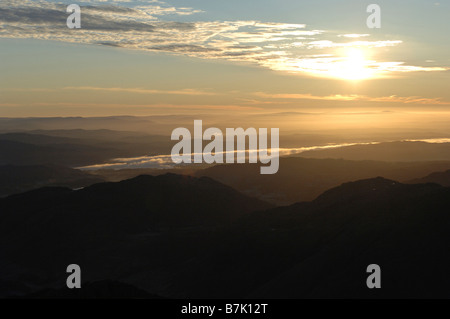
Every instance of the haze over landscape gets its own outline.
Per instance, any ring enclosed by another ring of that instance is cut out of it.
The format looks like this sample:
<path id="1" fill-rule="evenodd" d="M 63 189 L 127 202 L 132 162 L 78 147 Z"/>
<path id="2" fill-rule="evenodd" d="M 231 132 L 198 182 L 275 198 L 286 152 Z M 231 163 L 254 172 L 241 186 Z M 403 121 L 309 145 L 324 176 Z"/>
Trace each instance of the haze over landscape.
<path id="1" fill-rule="evenodd" d="M 368 28 L 367 1 L 182 0 L 152 1 L 88 0 L 76 2 L 81 6 L 81 28 L 69 29 L 66 24 L 68 0 L 5 0 L 0 3 L 0 297 L 51 298 L 110 297 L 177 298 L 448 298 L 450 225 L 450 43 L 448 39 L 450 3 L 420 0 L 378 1 L 381 11 L 381 28 Z M 260 163 L 228 164 L 175 164 L 172 159 L 172 130 L 183 127 L 194 133 L 194 120 L 202 120 L 205 128 L 279 128 L 279 170 L 273 175 L 260 175 Z M 66 266 L 80 264 L 84 289 L 78 294 L 66 289 Z M 368 289 L 366 266 L 376 263 L 382 268 L 383 289 Z"/>

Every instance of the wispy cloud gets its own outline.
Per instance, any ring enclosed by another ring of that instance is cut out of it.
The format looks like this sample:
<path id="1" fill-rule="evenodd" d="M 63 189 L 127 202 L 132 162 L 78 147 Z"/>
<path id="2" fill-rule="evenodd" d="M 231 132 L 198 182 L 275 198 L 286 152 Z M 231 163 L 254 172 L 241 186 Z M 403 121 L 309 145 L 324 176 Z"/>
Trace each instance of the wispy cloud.
<path id="1" fill-rule="evenodd" d="M 176 167 L 181 168 L 186 164 L 173 164 L 172 155 L 167 155 L 144 156 L 129 158 L 118 158 L 112 159 L 110 163 L 106 163 L 86 166 L 82 167 L 78 167 L 78 169 L 90 171 L 104 169 L 118 169 L 155 168 L 159 169 L 176 168 Z M 223 151 L 214 153 L 218 155 L 225 155 L 231 153 L 235 153 L 237 159 L 241 158 L 247 161 L 249 154 L 254 154 L 258 155 L 262 151 L 270 152 L 271 151 L 277 150 L 280 156 L 288 156 L 314 150 L 321 150 L 338 148 L 359 145 L 368 145 L 379 144 L 379 142 L 368 142 L 362 143 L 346 143 L 327 145 L 312 146 L 295 148 L 279 148 L 259 149 L 257 150 L 251 149 L 241 155 L 238 151 Z M 201 153 L 191 153 L 189 154 L 192 158 L 197 154 L 203 154 Z"/>
<path id="2" fill-rule="evenodd" d="M 427 98 L 423 97 L 415 96 L 404 97 L 395 95 L 380 97 L 372 97 L 364 95 L 353 94 L 347 95 L 339 95 L 341 94 L 334 95 L 320 96 L 309 94 L 294 94 L 290 93 L 282 94 L 272 94 L 261 92 L 255 92 L 254 95 L 261 98 L 267 99 L 286 100 L 286 99 L 291 100 L 295 99 L 302 100 L 316 100 L 339 101 L 357 101 L 380 102 L 402 103 L 405 104 L 417 104 L 440 105 L 450 105 L 450 101 L 443 101 L 438 98 Z"/>
<path id="3" fill-rule="evenodd" d="M 144 88 L 110 87 L 102 87 L 80 86 L 69 86 L 71 87 L 53 88 L 1 88 L 0 91 L 7 92 L 58 92 L 62 90 L 71 91 L 93 91 L 114 92 L 131 93 L 135 94 L 176 95 L 206 96 L 213 96 L 218 94 L 213 92 L 196 89 L 169 90 L 148 89 Z"/>
<path id="4" fill-rule="evenodd" d="M 318 49 L 333 48 L 344 48 L 348 47 L 352 48 L 356 47 L 377 48 L 395 46 L 403 42 L 399 40 L 375 41 L 356 41 L 340 43 L 335 42 L 328 40 L 320 40 L 318 41 L 314 41 L 308 42 L 304 44 L 309 50 L 314 48 Z"/>
<path id="5" fill-rule="evenodd" d="M 369 34 L 341 34 L 339 35 L 337 36 L 339 37 L 354 38 L 367 37 L 371 35 Z"/>
<path id="6" fill-rule="evenodd" d="M 337 52 L 338 49 L 359 48 L 373 50 L 401 45 L 402 41 L 397 39 L 387 40 L 372 40 L 370 34 L 341 34 L 325 30 L 309 30 L 305 24 L 294 24 L 252 21 L 211 21 L 179 22 L 166 20 L 171 17 L 198 14 L 203 11 L 192 8 L 171 6 L 161 1 L 82 1 L 82 28 L 71 30 L 66 27 L 66 4 L 48 1 L 10 0 L 3 0 L 0 4 L 0 38 L 29 38 L 87 44 L 94 44 L 131 49 L 172 53 L 207 59 L 221 59 L 256 64 L 273 70 L 329 77 L 339 77 L 348 67 L 348 58 Z M 359 76 L 386 76 L 397 73 L 424 71 L 445 71 L 448 67 L 409 65 L 401 61 L 377 61 L 373 59 L 365 61 L 360 65 Z M 364 41 L 358 40 L 364 36 Z"/>
<path id="7" fill-rule="evenodd" d="M 123 88 L 113 87 L 109 88 L 103 87 L 93 87 L 86 86 L 82 87 L 65 87 L 61 89 L 66 90 L 70 90 L 93 91 L 118 92 L 132 93 L 139 94 L 150 94 L 173 95 L 191 95 L 195 96 L 204 95 L 210 95 L 208 96 L 216 95 L 217 93 L 199 90 L 197 89 L 168 90 L 145 89 L 143 88 Z"/>
<path id="8" fill-rule="evenodd" d="M 0 103 L 0 107 L 64 107 L 89 108 L 94 108 L 98 110 L 105 109 L 111 110 L 116 108 L 124 111 L 128 108 L 151 109 L 165 109 L 195 110 L 216 111 L 222 110 L 225 111 L 253 111 L 262 110 L 260 107 L 254 106 L 230 104 L 165 104 L 158 103 L 154 104 L 131 104 L 123 105 L 125 104 L 102 103 L 88 103 L 66 102 L 35 102 L 31 103 Z"/>

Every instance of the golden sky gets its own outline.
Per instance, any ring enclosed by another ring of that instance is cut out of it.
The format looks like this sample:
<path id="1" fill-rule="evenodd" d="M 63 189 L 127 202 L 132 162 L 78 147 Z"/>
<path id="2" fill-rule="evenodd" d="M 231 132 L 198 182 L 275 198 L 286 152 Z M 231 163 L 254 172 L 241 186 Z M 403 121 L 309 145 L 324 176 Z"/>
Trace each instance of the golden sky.
<path id="1" fill-rule="evenodd" d="M 47 1 L 7 0 L 0 3 L 0 82 L 0 117 L 145 115 L 164 114 L 216 114 L 250 116 L 265 114 L 284 114 L 283 123 L 302 115 L 304 125 L 332 125 L 339 127 L 354 125 L 413 123 L 426 119 L 428 127 L 446 118 L 450 103 L 450 45 L 445 30 L 450 30 L 450 6 L 448 2 L 412 1 L 379 1 L 381 12 L 381 29 L 369 29 L 366 24 L 368 3 L 361 1 L 281 1 L 225 1 L 188 0 L 166 1 L 91 1 L 77 2 L 81 7 L 81 29 L 68 29 L 66 25 L 66 6 L 73 1 Z M 311 115 L 324 115 L 318 122 L 304 119 Z"/>

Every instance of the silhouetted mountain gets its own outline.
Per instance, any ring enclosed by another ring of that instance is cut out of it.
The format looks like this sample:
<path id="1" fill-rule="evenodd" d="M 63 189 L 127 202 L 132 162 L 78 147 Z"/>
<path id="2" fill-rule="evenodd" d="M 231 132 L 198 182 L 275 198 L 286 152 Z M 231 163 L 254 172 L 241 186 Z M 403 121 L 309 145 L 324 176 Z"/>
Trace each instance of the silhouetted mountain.
<path id="1" fill-rule="evenodd" d="M 100 183 L 76 191 L 66 188 L 43 188 L 12 196 L 0 200 L 0 262 L 1 286 L 0 294 L 34 291 L 28 287 L 25 291 L 21 282 L 32 283 L 32 287 L 50 287 L 42 283 L 63 285 L 65 273 L 60 271 L 65 264 L 76 263 L 94 266 L 83 278 L 97 280 L 101 278 L 112 278 L 110 271 L 117 272 L 116 276 L 123 276 L 123 270 L 141 266 L 142 260 L 135 264 L 132 260 L 141 258 L 157 267 L 172 260 L 176 262 L 181 255 L 189 255 L 194 247 L 190 247 L 190 233 L 206 227 L 208 233 L 219 226 L 228 225 L 243 214 L 272 206 L 259 200 L 250 198 L 224 185 L 205 177 L 199 178 L 170 174 L 160 176 L 142 176 L 116 183 Z M 187 244 L 180 243 L 179 232 Z M 156 241 L 148 248 L 148 239 Z M 100 277 L 103 271 L 107 277 Z M 205 243 L 199 243 L 200 248 Z"/>
<path id="2" fill-rule="evenodd" d="M 291 264 L 281 273 L 253 291 L 249 297 L 261 298 L 275 296 L 282 298 L 407 298 L 449 297 L 447 286 L 450 282 L 450 276 L 447 272 L 450 262 L 447 252 L 450 247 L 450 235 L 448 231 L 450 224 L 450 189 L 434 184 L 407 185 L 380 178 L 347 183 L 326 192 L 310 203 L 298 203 L 288 207 L 278 208 L 249 216 L 245 226 L 250 223 L 260 231 L 260 237 L 269 236 L 278 242 L 272 244 L 279 247 L 292 243 L 291 253 L 278 258 L 278 260 L 290 258 Z M 366 267 L 371 264 L 379 264 L 382 270 L 382 289 L 369 290 L 366 285 Z"/>
<path id="3" fill-rule="evenodd" d="M 240 194 L 230 188 L 210 179 L 169 174 L 155 177 L 143 176 L 118 183 L 100 183 L 78 191 L 61 188 L 46 188 L 0 199 L 0 267 L 1 295 L 24 294 L 45 288 L 61 287 L 65 284 L 67 264 L 78 263 L 81 267 L 83 281 L 116 280 L 140 287 L 154 294 L 166 297 L 213 298 L 319 298 L 436 297 L 447 298 L 450 281 L 450 231 L 450 189 L 436 184 L 407 185 L 381 177 L 343 184 L 324 193 L 312 202 L 301 202 L 290 206 L 268 209 L 266 204 Z M 366 267 L 371 264 L 379 264 L 382 271 L 382 288 L 371 290 L 366 287 Z"/>
<path id="4" fill-rule="evenodd" d="M 131 285 L 115 281 L 103 280 L 105 281 L 91 282 L 93 283 L 88 282 L 83 284 L 82 289 L 70 289 L 66 287 L 57 289 L 46 289 L 21 297 L 25 299 L 162 299 L 162 297 L 149 293 L 144 290 L 135 287 Z"/>
<path id="5" fill-rule="evenodd" d="M 428 175 L 424 177 L 415 179 L 409 181 L 407 182 L 413 184 L 422 183 L 436 183 L 446 187 L 450 187 L 450 170 L 446 170 L 448 171 L 440 172 L 435 172 Z"/>
<path id="6" fill-rule="evenodd" d="M 122 157 L 130 157 L 148 155 L 165 154 L 170 152 L 171 144 L 170 138 L 162 136 L 133 132 L 124 132 L 108 130 L 82 130 L 53 130 L 49 131 L 41 130 L 26 132 L 5 133 L 0 135 L 0 164 L 15 164 L 26 165 L 45 164 L 49 163 L 67 166 L 79 166 L 102 163 L 113 158 Z"/>
<path id="7" fill-rule="evenodd" d="M 78 224 L 78 220 L 83 218 L 82 223 L 89 222 L 90 227 L 98 227 L 98 233 L 107 232 L 108 227 L 111 232 L 128 230 L 132 233 L 160 227 L 173 226 L 192 226 L 208 224 L 215 224 L 232 221 L 243 213 L 271 207 L 271 205 L 244 195 L 227 186 L 206 177 L 198 178 L 173 174 L 167 174 L 158 176 L 152 176 L 142 175 L 132 179 L 114 183 L 100 183 L 76 191 L 65 188 L 47 187 L 8 197 L 3 200 L 0 205 L 5 212 L 9 212 L 11 217 L 20 212 L 33 212 L 33 218 L 53 212 L 56 223 L 63 222 Z M 64 211 L 63 215 L 59 214 L 60 211 Z"/>
<path id="8" fill-rule="evenodd" d="M 12 118 L 0 118 L 0 126 L 3 131 L 17 131 L 17 128 L 21 128 L 21 130 L 56 130 L 77 129 L 96 130 L 100 128 L 106 129 L 125 130 L 135 129 L 138 127 L 142 129 L 148 128 L 152 123 L 151 117 L 118 116 L 111 116 L 109 117 L 46 117 Z"/>
<path id="9" fill-rule="evenodd" d="M 280 167 L 276 175 L 260 175 L 260 164 L 240 164 L 218 165 L 204 169 L 191 172 L 195 176 L 208 176 L 251 196 L 280 205 L 286 205 L 301 201 L 309 201 L 314 199 L 326 190 L 346 182 L 369 178 L 376 176 L 382 176 L 403 182 L 439 170 L 450 168 L 450 162 L 400 162 L 354 161 L 335 159 L 316 159 L 296 157 L 280 158 Z"/>
<path id="10" fill-rule="evenodd" d="M 38 145 L 61 144 L 73 144 L 82 142 L 82 139 L 77 139 L 58 136 L 51 136 L 43 134 L 33 134 L 22 132 L 17 132 L 15 133 L 8 133 L 0 134 L 0 140 L 4 141 L 8 141 Z M 46 131 L 41 131 L 44 132 Z"/>
<path id="11" fill-rule="evenodd" d="M 28 134 L 39 135 L 44 135 L 50 137 L 62 138 L 79 139 L 85 141 L 102 141 L 121 140 L 127 138 L 131 138 L 148 137 L 149 135 L 144 133 L 128 131 L 118 131 L 106 129 L 94 129 L 90 130 L 82 129 L 70 129 L 48 130 L 34 130 L 25 132 Z"/>
<path id="12" fill-rule="evenodd" d="M 77 144 L 95 146 L 102 148 L 110 148 L 121 151 L 120 156 L 134 156 L 147 154 L 151 152 L 158 153 L 170 153 L 172 143 L 169 137 L 157 135 L 151 135 L 139 132 L 118 131 L 101 129 L 99 130 L 67 129 L 65 130 L 39 130 L 31 131 L 0 134 L 0 140 L 14 141 L 36 145 L 48 145 Z"/>
<path id="13" fill-rule="evenodd" d="M 115 157 L 120 156 L 120 152 L 114 149 L 94 146 L 77 144 L 61 144 L 39 145 L 25 143 L 21 142 L 5 140 L 0 140 L 0 165 L 10 164 L 23 165 L 30 165 L 51 164 L 67 166 L 79 166 L 100 163 L 108 159 Z"/>
<path id="14" fill-rule="evenodd" d="M 79 188 L 91 185 L 92 184 L 102 182 L 102 178 L 77 170 L 65 167 L 53 165 L 34 165 L 30 166 L 4 165 L 0 167 L 0 197 L 16 193 L 24 192 L 29 190 L 46 186 L 63 186 L 73 188 Z"/>

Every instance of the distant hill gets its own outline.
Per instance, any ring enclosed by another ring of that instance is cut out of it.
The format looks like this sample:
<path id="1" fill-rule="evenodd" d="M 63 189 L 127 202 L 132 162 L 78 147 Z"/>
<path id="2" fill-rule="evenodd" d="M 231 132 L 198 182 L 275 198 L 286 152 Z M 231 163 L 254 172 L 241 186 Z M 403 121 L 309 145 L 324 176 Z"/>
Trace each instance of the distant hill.
<path id="1" fill-rule="evenodd" d="M 44 289 L 65 286 L 67 264 L 76 263 L 81 266 L 83 281 L 116 280 L 139 287 L 159 296 L 179 298 L 447 298 L 450 281 L 450 231 L 450 189 L 436 184 L 404 184 L 379 177 L 343 184 L 325 192 L 313 201 L 297 203 L 287 207 L 271 208 L 265 203 L 243 195 L 211 179 L 169 174 L 155 177 L 143 176 L 117 183 L 101 183 L 76 191 L 65 188 L 46 188 L 0 199 L 0 295 L 24 295 Z M 371 290 L 366 287 L 367 266 L 374 263 L 381 266 L 382 289 Z"/>
<path id="2" fill-rule="evenodd" d="M 157 135 L 151 135 L 134 132 L 124 132 L 108 130 L 82 130 L 41 130 L 25 132 L 17 132 L 0 134 L 0 165 L 5 164 L 33 165 L 42 164 L 51 164 L 75 167 L 80 166 L 103 163 L 114 158 L 161 154 L 170 153 L 171 145 L 170 138 Z"/>
<path id="3" fill-rule="evenodd" d="M 273 175 L 260 175 L 260 164 L 225 164 L 206 167 L 200 164 L 193 164 L 186 168 L 160 169 L 143 168 L 139 169 L 122 169 L 118 170 L 106 169 L 97 170 L 89 172 L 109 181 L 118 181 L 134 177 L 142 174 L 155 175 L 164 174 L 168 172 L 196 176 L 208 176 L 251 196 L 259 198 L 277 205 L 287 205 L 302 201 L 309 201 L 314 199 L 329 188 L 337 186 L 345 182 L 368 178 L 375 176 L 382 176 L 403 182 L 408 182 L 413 179 L 441 170 L 446 170 L 450 168 L 450 161 L 416 162 L 352 161 L 354 160 L 305 158 L 294 156 L 296 157 L 281 157 L 279 171 Z"/>
<path id="4" fill-rule="evenodd" d="M 16 132 L 18 127 L 22 130 L 56 130 L 77 129 L 96 130 L 100 128 L 107 129 L 113 129 L 125 131 L 132 129 L 140 128 L 141 130 L 149 127 L 153 122 L 151 117 L 116 116 L 112 116 L 110 117 L 49 117 L 9 118 L 0 118 L 0 126 L 3 132 Z"/>
<path id="5" fill-rule="evenodd" d="M 401 162 L 416 161 L 446 161 L 450 160 L 450 143 L 437 143 L 415 142 L 387 142 L 377 144 L 349 146 L 331 149 L 314 150 L 301 153 L 301 157 L 316 158 L 332 158 L 352 160 L 364 160 L 387 161 Z"/>
<path id="6" fill-rule="evenodd" d="M 413 184 L 422 183 L 436 183 L 446 187 L 450 187 L 450 170 L 446 170 L 448 171 L 440 172 L 435 172 L 421 178 L 420 178 L 413 179 L 409 181 L 407 182 Z"/>
<path id="7" fill-rule="evenodd" d="M 114 149 L 87 145 L 79 144 L 59 144 L 39 145 L 7 140 L 0 140 L 0 165 L 10 164 L 25 165 L 53 164 L 67 166 L 80 166 L 103 162 L 108 159 L 119 156 L 120 152 Z"/>
<path id="8" fill-rule="evenodd" d="M 42 134 L 33 134 L 22 132 L 15 133 L 8 133 L 0 134 L 0 141 L 8 141 L 24 143 L 36 145 L 60 144 L 73 144 L 82 142 L 82 140 L 77 138 L 70 138 L 58 136 L 53 136 Z"/>
<path id="9" fill-rule="evenodd" d="M 70 129 L 48 130 L 42 130 L 34 130 L 24 132 L 30 135 L 41 135 L 59 138 L 66 138 L 88 140 L 93 141 L 116 140 L 120 140 L 124 138 L 128 138 L 145 137 L 149 136 L 148 134 L 136 132 L 128 131 L 118 131 L 106 129 L 94 129 L 90 130 L 84 129 Z M 18 134 L 16 133 L 8 133 L 11 134 Z"/>
<path id="10" fill-rule="evenodd" d="M 450 162 L 401 162 L 359 161 L 335 159 L 319 159 L 295 157 L 280 158 L 280 167 L 278 173 L 273 175 L 260 175 L 259 170 L 260 164 L 242 164 L 218 165 L 191 173 L 195 176 L 208 176 L 249 195 L 277 204 L 290 204 L 301 201 L 311 201 L 328 189 L 339 185 L 345 182 L 369 178 L 376 176 L 383 176 L 394 180 L 405 181 L 437 171 L 450 168 Z"/>
<path id="11" fill-rule="evenodd" d="M 29 190 L 46 186 L 63 186 L 73 188 L 78 188 L 88 186 L 92 184 L 102 182 L 102 178 L 77 170 L 61 166 L 51 165 L 32 165 L 28 166 L 10 165 L 2 165 L 0 168 L 0 197 L 3 197 L 7 195 L 24 192 Z"/>
<path id="12" fill-rule="evenodd" d="M 38 143 L 44 141 L 53 139 L 58 140 L 66 140 L 83 144 L 104 147 L 110 147 L 121 151 L 121 157 L 126 156 L 135 156 L 152 153 L 157 154 L 161 153 L 166 154 L 170 153 L 172 142 L 168 136 L 152 135 L 140 132 L 118 131 L 103 129 L 94 130 L 72 129 L 64 130 L 41 130 L 29 131 L 25 133 L 10 133 L 0 135 L 0 140 L 6 136 L 10 138 L 13 136 L 19 141 L 26 141 L 21 137 L 32 139 Z M 37 135 L 38 138 L 32 138 Z"/>

